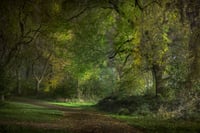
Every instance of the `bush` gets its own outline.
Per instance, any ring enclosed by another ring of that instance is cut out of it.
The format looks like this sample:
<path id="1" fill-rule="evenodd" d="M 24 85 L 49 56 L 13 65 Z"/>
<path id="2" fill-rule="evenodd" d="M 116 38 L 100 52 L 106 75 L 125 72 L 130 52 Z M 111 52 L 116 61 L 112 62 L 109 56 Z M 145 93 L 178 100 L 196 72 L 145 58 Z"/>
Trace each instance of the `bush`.
<path id="1" fill-rule="evenodd" d="M 130 113 L 128 114 L 134 113 L 147 114 L 152 111 L 152 112 L 158 109 L 159 107 L 158 108 L 159 103 L 155 97 L 147 96 L 120 96 L 114 95 L 116 96 L 111 96 L 107 97 L 100 101 L 99 101 L 98 105 L 99 109 L 110 112 L 115 113 L 123 112 L 122 109 L 128 109 Z"/>
<path id="2" fill-rule="evenodd" d="M 129 109 L 125 108 L 121 108 L 121 110 L 120 108 L 118 114 L 121 115 L 129 115 L 130 113 Z"/>
<path id="3" fill-rule="evenodd" d="M 75 78 L 71 76 L 67 76 L 67 74 L 62 81 L 57 87 L 52 89 L 51 92 L 53 97 L 58 98 L 71 98 L 69 99 L 76 97 L 77 93 L 77 82 Z"/>
<path id="4" fill-rule="evenodd" d="M 137 110 L 135 112 L 136 114 L 145 115 L 151 114 L 150 107 L 150 105 L 145 103 L 146 104 L 143 104 L 137 108 Z"/>

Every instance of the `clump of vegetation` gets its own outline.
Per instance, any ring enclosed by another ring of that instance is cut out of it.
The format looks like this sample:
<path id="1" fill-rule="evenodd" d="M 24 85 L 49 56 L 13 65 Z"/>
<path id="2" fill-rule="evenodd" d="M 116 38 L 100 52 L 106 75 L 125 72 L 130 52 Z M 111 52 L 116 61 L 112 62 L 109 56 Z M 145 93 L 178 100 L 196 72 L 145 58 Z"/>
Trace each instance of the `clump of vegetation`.
<path id="1" fill-rule="evenodd" d="M 197 98 L 187 99 L 186 101 L 185 97 L 168 101 L 169 100 L 164 100 L 161 98 L 150 96 L 122 96 L 118 95 L 114 96 L 110 96 L 98 102 L 97 107 L 101 110 L 117 114 L 124 115 L 140 115 L 144 116 L 153 115 L 157 117 L 159 117 L 163 119 L 190 119 L 190 120 L 199 113 L 199 106 L 198 108 L 199 103 L 199 99 Z M 197 117 L 196 120 L 200 120 L 200 117 Z"/>
<path id="2" fill-rule="evenodd" d="M 129 113 L 127 114 L 131 114 L 135 112 L 139 113 L 143 113 L 139 111 L 154 111 L 158 109 L 159 107 L 159 103 L 161 103 L 156 101 L 158 100 L 154 97 L 150 96 L 117 96 L 109 96 L 100 101 L 98 104 L 99 109 L 101 109 L 109 112 L 118 113 L 122 108 L 125 109 L 129 110 Z"/>

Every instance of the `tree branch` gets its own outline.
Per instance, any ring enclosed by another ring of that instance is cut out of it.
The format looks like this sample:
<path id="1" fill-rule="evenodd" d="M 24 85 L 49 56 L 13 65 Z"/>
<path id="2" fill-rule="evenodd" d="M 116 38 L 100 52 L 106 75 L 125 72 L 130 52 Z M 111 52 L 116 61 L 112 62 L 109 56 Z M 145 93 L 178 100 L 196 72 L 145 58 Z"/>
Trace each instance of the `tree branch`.
<path id="1" fill-rule="evenodd" d="M 109 59 L 115 58 L 115 56 L 119 53 L 124 52 L 126 50 L 121 50 L 121 48 L 122 48 L 124 44 L 131 42 L 134 38 L 133 37 L 121 43 L 120 45 L 115 52 L 111 53 L 111 56 L 110 54 Z"/>
<path id="2" fill-rule="evenodd" d="M 42 80 L 46 72 L 48 65 L 48 63 L 52 55 L 52 53 L 50 53 L 46 60 L 45 65 L 42 72 L 40 79 Z"/>
<path id="3" fill-rule="evenodd" d="M 77 14 L 67 19 L 66 21 L 71 21 L 76 18 L 82 15 L 88 8 L 87 6 L 86 8 L 85 8 L 82 10 Z"/>
<path id="4" fill-rule="evenodd" d="M 140 5 L 139 0 L 135 0 L 137 1 L 137 5 L 140 9 L 142 11 L 150 6 L 150 5 L 155 4 L 159 5 L 161 8 L 161 3 L 160 3 L 156 0 L 154 0 L 145 5 L 144 6 Z"/>

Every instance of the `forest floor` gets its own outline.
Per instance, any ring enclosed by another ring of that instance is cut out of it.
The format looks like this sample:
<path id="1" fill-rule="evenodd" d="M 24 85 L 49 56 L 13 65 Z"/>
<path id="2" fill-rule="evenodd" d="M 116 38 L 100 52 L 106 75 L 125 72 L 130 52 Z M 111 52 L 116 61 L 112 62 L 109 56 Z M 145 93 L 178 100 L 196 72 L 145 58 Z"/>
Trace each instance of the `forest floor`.
<path id="1" fill-rule="evenodd" d="M 8 102 L 9 106 L 5 105 L 5 106 L 0 112 L 1 116 L 0 117 L 0 133 L 3 132 L 39 132 L 41 133 L 45 132 L 53 133 L 51 132 L 82 133 L 140 133 L 141 131 L 131 126 L 126 123 L 94 110 L 90 110 L 79 108 L 67 107 L 56 105 L 51 104 L 47 102 L 37 100 L 21 98 L 16 98 L 12 101 Z"/>

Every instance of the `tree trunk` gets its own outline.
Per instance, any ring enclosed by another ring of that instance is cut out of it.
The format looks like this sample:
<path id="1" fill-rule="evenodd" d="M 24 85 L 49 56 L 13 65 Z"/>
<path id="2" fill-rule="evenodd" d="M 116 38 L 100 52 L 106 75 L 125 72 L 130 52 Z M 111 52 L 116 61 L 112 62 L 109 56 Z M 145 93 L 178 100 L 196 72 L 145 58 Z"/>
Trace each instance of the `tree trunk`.
<path id="1" fill-rule="evenodd" d="M 1 101 L 5 101 L 5 95 L 3 94 L 1 94 Z"/>
<path id="2" fill-rule="evenodd" d="M 192 60 L 192 62 L 190 62 L 189 71 L 190 69 L 187 79 L 186 84 L 186 88 L 190 89 L 194 87 L 194 83 L 200 80 L 199 75 L 200 77 L 200 44 L 199 46 L 200 38 L 200 30 L 199 30 L 200 28 L 195 28 L 197 29 L 193 29 L 193 31 L 189 44 L 189 49 L 191 53 L 190 57 Z"/>
<path id="3" fill-rule="evenodd" d="M 36 95 L 37 95 L 40 89 L 40 84 L 44 78 L 45 77 L 45 73 L 46 73 L 48 67 L 48 63 L 50 59 L 52 54 L 50 53 L 48 57 L 45 62 L 43 69 L 41 73 L 41 75 L 37 75 L 35 72 L 34 67 L 34 63 L 32 64 L 32 68 L 33 74 L 36 80 L 36 90 L 35 91 Z"/>
<path id="4" fill-rule="evenodd" d="M 35 93 L 37 94 L 35 95 L 38 95 L 40 88 L 40 86 L 41 80 L 37 80 Z"/>
<path id="5" fill-rule="evenodd" d="M 19 70 L 17 70 L 17 91 L 18 95 L 21 95 L 21 75 Z"/>
<path id="6" fill-rule="evenodd" d="M 185 86 L 187 89 L 191 89 L 194 88 L 195 84 L 200 82 L 200 44 L 199 46 L 200 40 L 200 13 L 199 15 L 200 9 L 200 4 L 198 0 L 189 1 L 190 0 L 178 3 L 184 5 L 181 7 L 183 12 L 184 10 L 185 12 L 185 16 L 190 24 L 191 32 L 190 40 L 189 44 L 190 58 L 189 60 L 192 60 L 189 65 L 189 72 L 187 77 Z M 183 9 L 185 8 L 186 10 Z"/>
<path id="7" fill-rule="evenodd" d="M 80 101 L 81 97 L 81 91 L 79 85 L 79 80 L 77 80 L 77 97 Z"/>
<path id="8" fill-rule="evenodd" d="M 163 90 L 162 77 L 162 73 L 161 69 L 159 65 L 153 65 L 152 70 L 153 82 L 155 90 L 156 96 L 157 97 L 159 95 L 163 95 Z"/>

